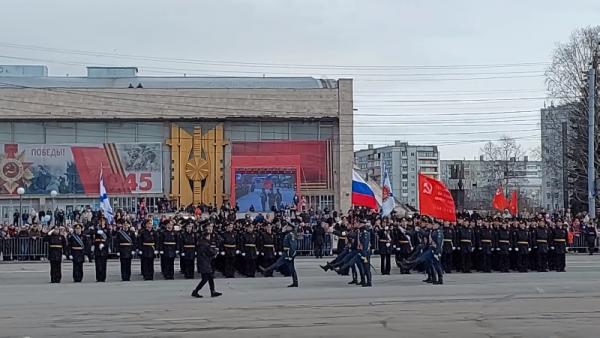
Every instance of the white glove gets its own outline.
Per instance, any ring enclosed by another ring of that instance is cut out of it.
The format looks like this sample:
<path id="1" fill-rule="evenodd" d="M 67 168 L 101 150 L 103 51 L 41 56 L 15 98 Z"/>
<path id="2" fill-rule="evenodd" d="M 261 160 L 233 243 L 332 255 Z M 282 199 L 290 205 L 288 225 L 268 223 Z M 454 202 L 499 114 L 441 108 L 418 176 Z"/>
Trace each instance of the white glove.
<path id="1" fill-rule="evenodd" d="M 225 252 L 223 251 L 222 250 L 220 254 L 223 256 L 225 255 Z"/>
<path id="2" fill-rule="evenodd" d="M 72 260 L 73 258 L 73 256 L 71 255 L 69 255 L 69 259 Z"/>
<path id="3" fill-rule="evenodd" d="M 512 251 L 512 248 L 510 248 L 507 250 Z"/>
<path id="4" fill-rule="evenodd" d="M 482 250 L 482 247 L 479 247 L 479 250 Z"/>
<path id="5" fill-rule="evenodd" d="M 386 243 L 386 247 L 390 247 L 392 245 L 390 243 Z"/>
<path id="6" fill-rule="evenodd" d="M 461 248 L 459 247 L 455 248 L 458 250 L 461 250 Z"/>
<path id="7" fill-rule="evenodd" d="M 244 257 L 246 254 L 244 253 L 240 254 Z"/>
<path id="8" fill-rule="evenodd" d="M 120 257 L 120 252 L 117 252 L 117 256 Z"/>
<path id="9" fill-rule="evenodd" d="M 176 252 L 176 254 L 179 254 L 180 253 L 177 249 Z"/>
<path id="10" fill-rule="evenodd" d="M 340 234 L 342 234 L 342 236 L 346 236 L 346 232 L 344 231 Z"/>
<path id="11" fill-rule="evenodd" d="M 100 251 L 101 250 L 104 248 L 104 244 L 100 244 L 99 247 Z"/>
<path id="12" fill-rule="evenodd" d="M 456 247 L 452 247 L 452 250 L 456 250 L 457 248 Z"/>
<path id="13" fill-rule="evenodd" d="M 396 248 L 396 245 L 394 245 L 391 247 Z"/>
<path id="14" fill-rule="evenodd" d="M 551 251 L 552 250 L 556 249 L 554 247 L 550 247 Z"/>
<path id="15" fill-rule="evenodd" d="M 62 255 L 62 259 L 66 259 L 66 256 L 64 255 Z"/>
<path id="16" fill-rule="evenodd" d="M 155 250 L 154 253 L 154 255 L 157 255 L 158 253 L 159 252 Z"/>
<path id="17" fill-rule="evenodd" d="M 141 250 L 137 250 L 137 253 L 140 254 L 141 254 L 142 251 Z"/>
<path id="18" fill-rule="evenodd" d="M 135 255 L 136 251 L 131 251 L 131 254 L 134 255 Z"/>
<path id="19" fill-rule="evenodd" d="M 181 257 L 185 257 L 185 253 L 181 253 Z"/>
<path id="20" fill-rule="evenodd" d="M 520 250 L 517 248 L 515 248 L 515 251 L 518 252 Z"/>
<path id="21" fill-rule="evenodd" d="M 97 230 L 97 234 L 103 234 L 104 233 L 103 230 L 99 229 Z"/>
<path id="22" fill-rule="evenodd" d="M 278 255 L 282 256 L 280 255 L 284 254 L 280 251 L 279 253 L 278 251 Z"/>
<path id="23" fill-rule="evenodd" d="M 531 249 L 531 248 L 529 248 L 528 250 L 530 253 Z"/>
<path id="24" fill-rule="evenodd" d="M 238 250 L 237 249 L 235 253 L 237 254 L 240 254 L 240 251 Z"/>
<path id="25" fill-rule="evenodd" d="M 264 256 L 264 253 L 262 252 L 259 253 L 261 254 L 259 255 Z"/>
<path id="26" fill-rule="evenodd" d="M 158 252 L 162 255 L 163 253 L 164 255 L 164 251 L 163 251 Z"/>

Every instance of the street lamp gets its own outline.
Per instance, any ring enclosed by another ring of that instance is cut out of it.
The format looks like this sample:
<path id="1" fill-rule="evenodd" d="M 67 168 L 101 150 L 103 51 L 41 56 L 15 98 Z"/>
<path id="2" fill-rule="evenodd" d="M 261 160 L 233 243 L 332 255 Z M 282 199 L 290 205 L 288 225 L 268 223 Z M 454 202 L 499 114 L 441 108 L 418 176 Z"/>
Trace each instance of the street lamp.
<path id="1" fill-rule="evenodd" d="M 23 187 L 19 187 L 17 190 L 17 194 L 19 195 L 19 202 L 20 200 L 19 207 L 19 214 L 18 225 L 21 226 L 22 224 L 22 197 L 25 192 L 25 190 Z"/>
<path id="2" fill-rule="evenodd" d="M 55 190 L 52 190 L 50 193 L 50 194 L 52 198 L 52 226 L 56 225 L 55 224 L 56 211 L 55 208 L 55 198 L 58 194 L 59 193 Z"/>

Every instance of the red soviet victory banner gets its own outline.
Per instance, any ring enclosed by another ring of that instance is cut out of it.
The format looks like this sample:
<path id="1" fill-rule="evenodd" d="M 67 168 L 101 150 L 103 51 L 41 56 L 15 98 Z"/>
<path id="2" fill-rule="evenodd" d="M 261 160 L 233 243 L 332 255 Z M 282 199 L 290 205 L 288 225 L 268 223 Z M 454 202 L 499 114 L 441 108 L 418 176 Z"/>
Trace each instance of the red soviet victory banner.
<path id="1" fill-rule="evenodd" d="M 501 185 L 497 188 L 497 189 L 494 195 L 492 203 L 493 207 L 498 210 L 503 210 L 508 208 L 509 204 L 505 197 L 503 189 Z"/>
<path id="2" fill-rule="evenodd" d="M 509 206 L 508 208 L 510 212 L 513 216 L 516 216 L 518 212 L 518 196 L 517 191 L 512 191 L 511 196 L 511 198 L 509 202 Z"/>
<path id="3" fill-rule="evenodd" d="M 456 215 L 455 204 L 452 196 L 444 184 L 440 181 L 422 174 L 419 174 L 418 182 L 419 184 L 419 205 L 421 214 L 433 217 L 439 219 L 452 222 L 456 222 Z"/>

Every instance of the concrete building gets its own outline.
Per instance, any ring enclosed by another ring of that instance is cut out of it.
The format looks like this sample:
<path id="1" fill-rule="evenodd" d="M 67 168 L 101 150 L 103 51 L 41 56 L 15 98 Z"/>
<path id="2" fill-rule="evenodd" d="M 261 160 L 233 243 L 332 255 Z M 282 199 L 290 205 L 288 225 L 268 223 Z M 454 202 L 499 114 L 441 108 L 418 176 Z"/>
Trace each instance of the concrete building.
<path id="1" fill-rule="evenodd" d="M 202 203 L 220 206 L 224 202 L 237 202 L 247 207 L 252 204 L 257 211 L 274 203 L 288 203 L 295 195 L 304 196 L 309 207 L 347 210 L 350 206 L 353 147 L 353 85 L 351 79 L 325 80 L 306 77 L 257 78 L 245 77 L 156 77 L 138 76 L 136 67 L 88 67 L 86 77 L 49 77 L 46 66 L 0 66 L 0 143 L 3 151 L 0 166 L 0 209 L 3 220 L 9 218 L 20 202 L 24 210 L 49 208 L 51 190 L 59 192 L 52 202 L 68 210 L 84 205 L 98 205 L 98 183 L 101 170 L 114 206 L 134 209 L 142 197 L 148 207 L 165 200 L 181 206 Z M 26 189 L 23 196 L 16 195 L 20 188 Z M 262 200 L 262 191 L 269 195 Z"/>
<path id="2" fill-rule="evenodd" d="M 570 109 L 569 106 L 552 106 L 541 109 L 541 139 L 542 161 L 542 174 L 543 178 L 542 187 L 542 206 L 548 210 L 555 210 L 566 209 L 569 207 L 568 180 L 567 168 L 564 164 L 566 161 L 566 143 L 562 140 L 568 140 L 569 113 Z"/>
<path id="3" fill-rule="evenodd" d="M 359 150 L 354 153 L 355 163 L 361 170 L 366 172 L 370 177 L 379 182 L 381 179 L 381 157 L 389 173 L 393 192 L 397 200 L 414 207 L 418 207 L 417 181 L 419 172 L 435 178 L 439 178 L 439 154 L 437 146 L 433 146 L 411 145 L 406 142 L 396 141 L 394 145 L 376 148 L 369 144 L 368 149 Z"/>
<path id="4" fill-rule="evenodd" d="M 440 178 L 447 186 L 454 198 L 457 209 L 478 210 L 491 210 L 492 199 L 497 188 L 502 183 L 508 199 L 511 191 L 517 191 L 519 195 L 519 210 L 535 211 L 542 206 L 542 163 L 538 161 L 529 161 L 526 156 L 523 160 L 510 162 L 508 173 L 500 182 L 490 174 L 493 170 L 498 170 L 498 166 L 490 161 L 485 161 L 481 158 L 477 160 L 440 160 Z"/>

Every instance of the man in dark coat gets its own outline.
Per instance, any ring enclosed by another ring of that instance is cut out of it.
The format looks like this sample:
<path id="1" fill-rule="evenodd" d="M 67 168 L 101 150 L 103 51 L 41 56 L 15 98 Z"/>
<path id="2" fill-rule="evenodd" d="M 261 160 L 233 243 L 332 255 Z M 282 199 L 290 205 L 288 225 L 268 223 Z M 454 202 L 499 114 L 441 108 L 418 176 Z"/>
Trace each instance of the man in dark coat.
<path id="1" fill-rule="evenodd" d="M 82 281 L 83 275 L 83 265 L 85 258 L 85 252 L 86 248 L 89 244 L 88 240 L 82 234 L 82 224 L 75 224 L 74 228 L 74 232 L 69 236 L 68 241 L 69 259 L 71 259 L 73 264 L 73 281 L 77 283 Z"/>
<path id="2" fill-rule="evenodd" d="M 50 271 L 51 279 L 51 283 L 60 283 L 62 275 L 61 272 L 61 267 L 62 259 L 65 258 L 64 254 L 64 250 L 66 250 L 66 245 L 67 245 L 65 237 L 61 234 L 58 228 L 55 228 L 49 231 L 45 239 L 49 243 L 48 250 L 48 258 L 51 267 Z"/>
<path id="3" fill-rule="evenodd" d="M 218 254 L 217 250 L 211 247 L 209 241 L 210 237 L 210 233 L 204 232 L 198 242 L 197 249 L 198 259 L 198 266 L 202 279 L 192 293 L 192 297 L 199 298 L 203 297 L 198 293 L 206 283 L 208 283 L 211 291 L 211 297 L 217 297 L 223 295 L 215 290 L 212 262 L 213 258 Z"/>
<path id="4" fill-rule="evenodd" d="M 325 227 L 323 227 L 327 224 L 325 222 L 321 222 L 321 224 L 317 223 L 314 227 L 313 230 L 312 239 L 314 247 L 314 254 L 316 258 L 323 258 L 323 248 L 325 236 Z"/>

